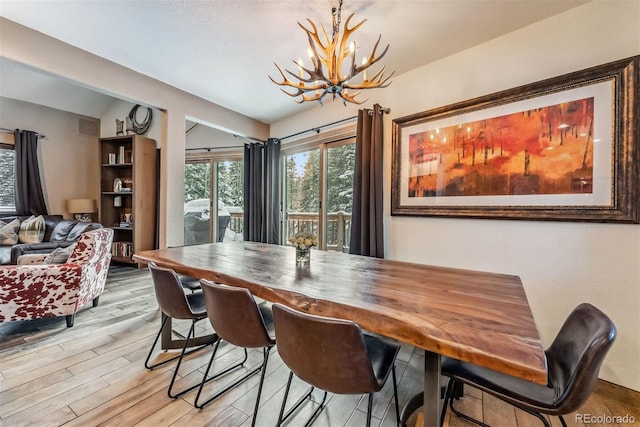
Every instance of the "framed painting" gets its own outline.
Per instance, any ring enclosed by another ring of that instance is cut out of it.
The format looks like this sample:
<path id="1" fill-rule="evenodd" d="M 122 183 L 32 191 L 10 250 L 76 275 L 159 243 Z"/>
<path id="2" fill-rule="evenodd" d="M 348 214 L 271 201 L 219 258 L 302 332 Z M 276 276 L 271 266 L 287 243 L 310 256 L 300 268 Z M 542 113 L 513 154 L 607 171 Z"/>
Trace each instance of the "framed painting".
<path id="1" fill-rule="evenodd" d="M 638 85 L 640 81 L 640 56 L 618 61 L 393 120 L 391 215 L 403 215 L 516 219 L 639 223 L 639 219 L 640 157 L 638 142 L 640 127 Z"/>

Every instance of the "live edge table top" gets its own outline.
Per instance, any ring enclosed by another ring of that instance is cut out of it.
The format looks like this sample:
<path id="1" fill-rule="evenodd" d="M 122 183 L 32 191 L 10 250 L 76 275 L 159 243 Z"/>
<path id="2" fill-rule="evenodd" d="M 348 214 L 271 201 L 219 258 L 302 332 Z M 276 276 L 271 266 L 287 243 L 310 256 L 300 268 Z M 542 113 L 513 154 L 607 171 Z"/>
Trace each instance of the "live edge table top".
<path id="1" fill-rule="evenodd" d="M 182 274 L 246 288 L 258 297 L 313 314 L 353 320 L 365 329 L 432 352 L 469 362 L 538 383 L 547 384 L 547 371 L 541 341 L 519 276 L 425 265 L 332 252 L 312 251 L 310 265 L 303 267 L 295 266 L 295 248 L 250 242 L 232 242 L 189 246 L 140 252 L 134 256 L 137 261 L 147 263 L 151 261 Z"/>

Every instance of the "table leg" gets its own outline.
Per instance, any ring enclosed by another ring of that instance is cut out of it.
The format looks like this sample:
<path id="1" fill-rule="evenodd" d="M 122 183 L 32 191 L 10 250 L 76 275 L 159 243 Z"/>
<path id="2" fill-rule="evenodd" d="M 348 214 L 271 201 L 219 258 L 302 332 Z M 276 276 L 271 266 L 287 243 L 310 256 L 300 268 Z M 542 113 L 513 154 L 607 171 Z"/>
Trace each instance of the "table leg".
<path id="1" fill-rule="evenodd" d="M 183 348 L 185 340 L 183 336 L 177 332 L 172 330 L 172 318 L 167 316 L 163 313 L 161 313 L 161 320 L 162 322 L 166 316 L 167 320 L 161 332 L 161 350 L 179 349 Z M 216 340 L 217 336 L 215 333 L 209 335 L 191 338 L 189 347 L 201 346 L 210 344 Z M 172 335 L 176 334 L 181 339 L 174 339 Z"/>
<path id="2" fill-rule="evenodd" d="M 440 354 L 425 350 L 424 383 L 424 401 L 423 405 L 424 415 L 424 427 L 439 427 L 440 421 L 440 388 L 441 358 Z"/>

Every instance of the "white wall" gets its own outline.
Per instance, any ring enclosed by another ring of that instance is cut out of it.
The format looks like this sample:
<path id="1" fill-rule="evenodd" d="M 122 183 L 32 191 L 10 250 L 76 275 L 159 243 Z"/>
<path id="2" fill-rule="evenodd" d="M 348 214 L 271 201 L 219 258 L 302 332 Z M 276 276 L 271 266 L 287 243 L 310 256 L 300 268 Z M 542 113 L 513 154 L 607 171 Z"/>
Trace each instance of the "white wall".
<path id="1" fill-rule="evenodd" d="M 16 62 L 69 80 L 118 98 L 158 109 L 161 113 L 157 119 L 161 135 L 156 139 L 162 151 L 160 193 L 160 247 L 181 245 L 183 241 L 183 217 L 185 118 L 197 119 L 214 127 L 237 134 L 264 139 L 268 136 L 269 126 L 155 80 L 97 56 L 64 43 L 11 21 L 0 17 L 0 56 Z"/>
<path id="2" fill-rule="evenodd" d="M 8 98 L 0 97 L 0 127 L 8 129 L 18 129 L 30 130 L 46 135 L 46 139 L 39 139 L 38 150 L 39 163 L 46 205 L 50 214 L 61 214 L 68 218 L 73 217 L 65 209 L 65 200 L 73 198 L 91 198 L 97 200 L 99 189 L 99 176 L 98 137 L 82 135 L 78 132 L 80 118 L 97 122 L 100 120 Z M 80 162 L 72 160 L 78 158 L 84 159 Z"/>
<path id="3" fill-rule="evenodd" d="M 390 201 L 385 206 L 386 258 L 438 265 L 514 274 L 521 276 L 545 347 L 550 343 L 568 313 L 580 302 L 590 302 L 605 311 L 617 325 L 618 337 L 600 372 L 601 378 L 640 391 L 640 225 L 556 222 L 422 218 L 390 216 Z M 600 2 L 596 1 L 395 78 L 390 87 L 373 93 L 369 105 L 376 102 L 392 110 L 385 123 L 385 199 L 390 200 L 391 131 L 392 119 L 631 56 L 640 54 L 640 1 Z M 345 108 L 335 102 L 271 125 L 271 137 L 277 137 L 353 115 L 354 107 Z"/>
<path id="4" fill-rule="evenodd" d="M 191 150 L 186 155 L 191 155 L 207 153 L 207 150 L 197 150 L 198 148 L 207 147 L 212 147 L 217 148 L 211 151 L 211 154 L 214 154 L 230 150 L 224 150 L 228 147 L 232 147 L 231 150 L 237 150 L 243 147 L 244 142 L 252 142 L 246 138 L 236 137 L 230 133 L 220 131 L 202 124 L 195 126 L 191 123 L 192 130 L 187 134 L 186 141 L 186 148 Z"/>

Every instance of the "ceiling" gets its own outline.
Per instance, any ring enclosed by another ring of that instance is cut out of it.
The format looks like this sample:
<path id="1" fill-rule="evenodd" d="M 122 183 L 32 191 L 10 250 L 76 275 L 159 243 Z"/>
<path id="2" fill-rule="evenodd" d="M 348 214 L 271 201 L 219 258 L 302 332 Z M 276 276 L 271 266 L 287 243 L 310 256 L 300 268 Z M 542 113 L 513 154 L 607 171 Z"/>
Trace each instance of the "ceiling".
<path id="1" fill-rule="evenodd" d="M 306 55 L 308 44 L 306 34 L 295 24 L 308 18 L 330 30 L 332 8 L 339 0 L 164 0 L 160 1 L 138 0 L 0 0 L 0 15 L 6 18 L 220 105 L 266 123 L 271 123 L 317 105 L 313 103 L 297 104 L 266 77 L 280 77 L 273 61 L 295 71 L 292 61 Z M 585 3 L 573 0 L 343 0 L 343 23 L 352 11 L 356 14 L 353 23 L 366 18 L 367 22 L 351 37 L 358 42 L 357 58 L 368 56 L 378 35 L 382 35 L 380 49 L 390 43 L 390 50 L 381 62 L 398 75 Z M 22 88 L 33 88 L 33 84 L 23 84 L 31 78 L 51 78 L 27 72 L 23 68 L 2 61 L 1 95 L 37 103 L 33 91 L 21 96 Z M 90 90 L 79 88 L 82 101 Z M 68 81 L 61 81 L 64 90 L 72 90 Z M 7 94 L 7 79 L 11 79 L 11 93 Z M 66 97 L 57 96 L 46 101 L 50 103 Z M 56 108 L 74 111 L 69 105 Z M 54 85 L 60 79 L 54 78 L 48 84 Z"/>

